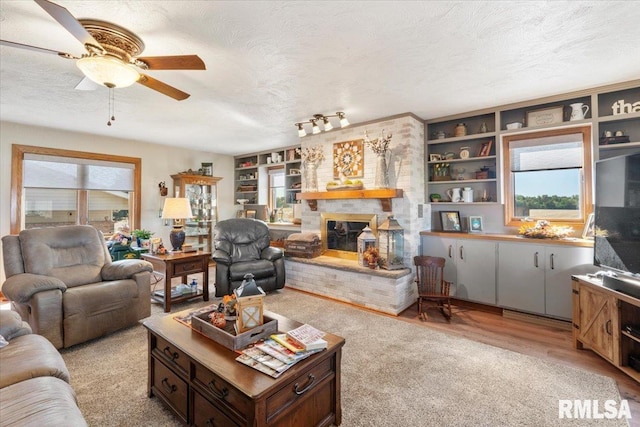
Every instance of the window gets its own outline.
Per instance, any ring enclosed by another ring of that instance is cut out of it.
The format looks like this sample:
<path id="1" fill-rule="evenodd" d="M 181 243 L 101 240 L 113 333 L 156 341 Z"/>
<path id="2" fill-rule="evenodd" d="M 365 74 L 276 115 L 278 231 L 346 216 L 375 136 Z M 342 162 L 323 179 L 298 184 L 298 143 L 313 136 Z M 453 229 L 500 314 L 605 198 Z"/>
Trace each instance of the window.
<path id="1" fill-rule="evenodd" d="M 120 229 L 134 229 L 140 222 L 140 159 L 134 158 L 26 146 L 14 145 L 12 164 L 11 233 L 18 233 L 21 229 L 47 226 L 77 224 L 91 224 L 106 234 L 111 234 Z"/>
<path id="2" fill-rule="evenodd" d="M 505 202 L 505 225 L 517 226 L 528 217 L 534 220 L 544 219 L 557 223 L 578 226 L 583 225 L 592 209 L 591 168 L 591 134 L 589 126 L 508 136 L 503 137 Z"/>
<path id="3" fill-rule="evenodd" d="M 285 177 L 284 168 L 280 167 L 281 168 L 272 168 L 268 170 L 269 180 L 269 210 L 277 209 L 280 210 L 286 206 L 285 183 Z"/>

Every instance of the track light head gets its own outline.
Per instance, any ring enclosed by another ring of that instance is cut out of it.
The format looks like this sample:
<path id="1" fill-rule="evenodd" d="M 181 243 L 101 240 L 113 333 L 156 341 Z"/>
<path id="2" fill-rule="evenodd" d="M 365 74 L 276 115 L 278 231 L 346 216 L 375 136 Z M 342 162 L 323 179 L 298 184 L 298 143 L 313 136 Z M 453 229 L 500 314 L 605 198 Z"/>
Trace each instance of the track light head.
<path id="1" fill-rule="evenodd" d="M 303 129 L 302 123 L 298 123 L 294 124 L 298 127 L 298 135 L 299 137 L 303 137 L 307 135 L 307 134 L 304 128 Z"/>
<path id="2" fill-rule="evenodd" d="M 339 118 L 341 127 L 345 127 L 350 125 L 349 121 L 346 119 L 345 114 L 344 112 L 336 112 L 336 116 Z"/>
<path id="3" fill-rule="evenodd" d="M 321 131 L 317 123 L 317 120 L 315 119 L 310 119 L 310 121 L 312 125 L 312 134 L 319 134 Z"/>

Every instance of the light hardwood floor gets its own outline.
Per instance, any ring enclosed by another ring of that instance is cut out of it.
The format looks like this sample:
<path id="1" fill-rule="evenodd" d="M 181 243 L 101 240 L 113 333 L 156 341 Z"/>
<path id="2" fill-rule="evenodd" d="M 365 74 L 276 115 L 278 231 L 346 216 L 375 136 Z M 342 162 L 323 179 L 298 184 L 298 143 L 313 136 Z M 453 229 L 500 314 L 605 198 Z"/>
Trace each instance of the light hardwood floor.
<path id="1" fill-rule="evenodd" d="M 640 384 L 589 350 L 577 350 L 573 348 L 572 331 L 552 326 L 544 326 L 521 320 L 506 318 L 499 314 L 465 307 L 453 307 L 453 315 L 451 321 L 447 322 L 438 310 L 429 310 L 428 320 L 424 321 L 419 318 L 417 308 L 415 304 L 399 315 L 398 319 L 404 321 L 465 337 L 476 341 L 580 369 L 611 377 L 617 382 L 621 397 L 629 402 L 632 415 L 630 427 L 640 427 Z"/>

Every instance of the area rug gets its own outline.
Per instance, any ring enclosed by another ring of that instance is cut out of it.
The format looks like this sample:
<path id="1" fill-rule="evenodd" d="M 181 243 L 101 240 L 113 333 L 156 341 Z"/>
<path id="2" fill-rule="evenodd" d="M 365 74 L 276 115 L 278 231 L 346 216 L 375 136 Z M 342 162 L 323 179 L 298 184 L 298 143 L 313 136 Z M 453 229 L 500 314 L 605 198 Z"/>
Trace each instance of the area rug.
<path id="1" fill-rule="evenodd" d="M 620 402 L 620 396 L 614 381 L 610 378 L 575 369 L 473 341 L 292 290 L 285 289 L 266 296 L 264 308 L 346 338 L 342 360 L 342 389 L 343 427 L 374 426 L 578 426 L 591 425 L 628 426 L 626 420 L 610 420 L 558 419 L 559 399 L 605 401 L 610 399 Z M 147 337 L 145 328 L 139 325 L 63 351 L 62 355 L 68 366 L 80 407 L 90 426 L 171 426 L 180 424 L 156 399 L 147 397 Z M 177 305 L 173 310 L 193 309 L 215 301 Z M 153 316 L 166 315 L 155 305 Z"/>

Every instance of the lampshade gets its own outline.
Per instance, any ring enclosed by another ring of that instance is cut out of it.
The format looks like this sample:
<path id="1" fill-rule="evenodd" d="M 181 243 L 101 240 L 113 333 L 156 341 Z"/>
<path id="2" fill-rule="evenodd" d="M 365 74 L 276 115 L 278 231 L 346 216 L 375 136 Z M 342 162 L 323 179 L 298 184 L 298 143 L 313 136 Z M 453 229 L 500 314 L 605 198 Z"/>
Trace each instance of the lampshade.
<path id="1" fill-rule="evenodd" d="M 185 219 L 194 217 L 192 213 L 189 199 L 185 198 L 171 198 L 167 197 L 164 202 L 164 205 L 162 215 L 162 219 Z"/>
<path id="2" fill-rule="evenodd" d="M 312 134 L 319 134 L 321 132 L 319 127 L 316 121 L 312 121 Z"/>
<path id="3" fill-rule="evenodd" d="M 115 87 L 120 88 L 130 86 L 140 79 L 140 75 L 134 66 L 126 63 L 117 58 L 108 56 L 90 56 L 79 59 L 76 63 L 78 67 L 83 73 L 87 77 L 95 83 L 109 87 Z"/>

